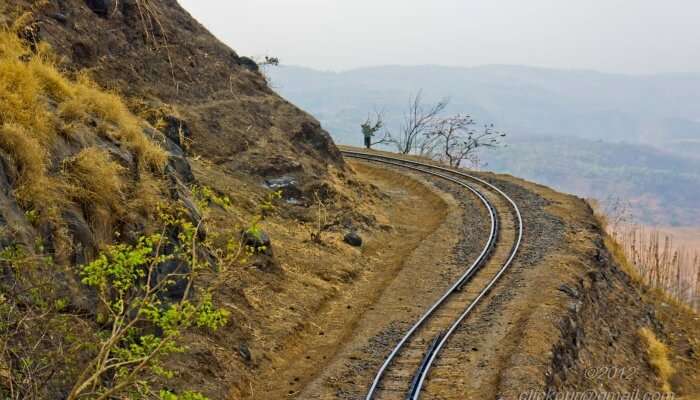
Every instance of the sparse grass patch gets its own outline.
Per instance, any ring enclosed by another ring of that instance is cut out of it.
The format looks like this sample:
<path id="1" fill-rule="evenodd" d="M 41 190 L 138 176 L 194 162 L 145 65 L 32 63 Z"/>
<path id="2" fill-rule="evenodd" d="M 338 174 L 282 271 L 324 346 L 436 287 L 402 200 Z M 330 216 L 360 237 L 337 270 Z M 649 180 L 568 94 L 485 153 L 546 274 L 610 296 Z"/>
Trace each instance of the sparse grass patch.
<path id="1" fill-rule="evenodd" d="M 210 187 L 202 185 L 195 185 L 190 189 L 197 202 L 198 207 L 201 211 L 207 209 L 211 204 L 215 204 L 225 210 L 231 209 L 232 205 L 231 201 L 228 196 L 218 193 Z"/>
<path id="2" fill-rule="evenodd" d="M 162 195 L 165 191 L 163 182 L 152 175 L 147 173 L 141 175 L 139 180 L 133 190 L 133 194 L 132 199 L 126 211 L 138 213 L 145 216 L 157 209 L 161 205 L 163 200 Z"/>
<path id="3" fill-rule="evenodd" d="M 662 391 L 671 392 L 671 387 L 669 381 L 675 371 L 669 359 L 669 351 L 666 345 L 657 339 L 656 335 L 648 328 L 644 327 L 639 330 L 638 334 L 643 344 L 647 354 L 649 364 L 654 370 L 661 384 Z"/>

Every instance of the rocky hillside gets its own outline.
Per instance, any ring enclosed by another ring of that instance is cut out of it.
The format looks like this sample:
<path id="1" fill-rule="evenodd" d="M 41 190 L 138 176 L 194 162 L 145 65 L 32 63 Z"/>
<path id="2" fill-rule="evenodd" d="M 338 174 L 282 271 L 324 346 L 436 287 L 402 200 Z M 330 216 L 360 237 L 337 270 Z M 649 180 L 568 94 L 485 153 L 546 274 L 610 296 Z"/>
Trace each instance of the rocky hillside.
<path id="1" fill-rule="evenodd" d="M 13 399 L 96 398 L 222 399 L 253 391 L 256 368 L 263 368 L 285 344 L 267 338 L 290 337 L 288 328 L 277 320 L 289 310 L 280 292 L 315 286 L 303 309 L 283 318 L 288 324 L 299 324 L 338 291 L 336 285 L 354 281 L 352 247 L 342 241 L 348 232 L 371 233 L 377 225 L 372 207 L 355 206 L 376 197 L 372 188 L 356 182 L 330 138 L 318 122 L 270 90 L 256 63 L 221 44 L 173 0 L 86 1 L 78 0 L 21 1 L 0 2 L 0 296 L 0 397 Z"/>
<path id="2" fill-rule="evenodd" d="M 33 10 L 33 17 L 25 26 L 27 37 L 48 43 L 63 59 L 63 66 L 72 70 L 87 70 L 102 87 L 116 90 L 136 102 L 173 126 L 170 131 L 177 131 L 181 118 L 184 140 L 191 145 L 191 153 L 200 155 L 231 171 L 243 170 L 266 176 L 292 171 L 304 175 L 323 176 L 327 164 L 342 165 L 342 159 L 329 138 L 317 121 L 282 99 L 268 87 L 255 62 L 239 55 L 216 39 L 173 0 L 79 0 L 21 1 L 5 2 L 3 14 L 6 20 L 27 10 Z"/>

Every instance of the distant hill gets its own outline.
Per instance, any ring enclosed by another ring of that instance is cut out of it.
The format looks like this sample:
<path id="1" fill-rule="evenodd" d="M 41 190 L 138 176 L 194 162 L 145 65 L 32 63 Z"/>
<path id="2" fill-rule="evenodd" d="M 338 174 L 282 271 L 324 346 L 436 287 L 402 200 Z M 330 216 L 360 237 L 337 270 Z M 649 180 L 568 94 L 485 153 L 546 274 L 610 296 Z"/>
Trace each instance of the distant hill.
<path id="1" fill-rule="evenodd" d="M 357 121 L 374 107 L 384 108 L 390 116 L 401 110 L 410 93 L 423 89 L 427 98 L 450 97 L 452 110 L 469 112 L 480 121 L 493 123 L 515 134 L 540 134 L 614 140 L 645 140 L 655 142 L 672 137 L 676 140 L 700 137 L 700 74 L 641 76 L 630 76 L 575 70 L 570 71 L 514 66 L 488 66 L 469 68 L 430 66 L 393 66 L 366 68 L 337 73 L 317 71 L 305 68 L 285 66 L 270 70 L 273 85 L 286 97 L 321 119 L 338 141 L 357 143 Z"/>
<path id="2" fill-rule="evenodd" d="M 384 110 L 389 129 L 396 129 L 410 94 L 422 89 L 427 102 L 448 96 L 451 100 L 449 112 L 466 112 L 482 123 L 492 123 L 509 134 L 510 148 L 486 156 L 490 169 L 511 173 L 581 195 L 605 198 L 611 195 L 631 200 L 638 206 L 637 213 L 643 222 L 676 225 L 700 225 L 700 211 L 695 204 L 700 192 L 700 163 L 694 160 L 700 153 L 700 74 L 630 76 L 579 70 L 559 70 L 514 66 L 488 66 L 469 68 L 430 66 L 389 66 L 358 69 L 338 73 L 286 66 L 269 70 L 272 83 L 281 94 L 318 118 L 338 143 L 361 144 L 360 124 L 372 109 Z"/>
<path id="3" fill-rule="evenodd" d="M 697 200 L 700 196 L 700 160 L 681 157 L 649 146 L 629 143 L 615 143 L 566 137 L 512 137 L 507 148 L 485 154 L 486 168 L 528 178 L 564 191 L 586 197 L 593 197 L 605 201 L 619 198 L 629 201 L 636 221 L 656 225 L 687 226 L 700 226 L 700 209 L 697 205 Z"/>

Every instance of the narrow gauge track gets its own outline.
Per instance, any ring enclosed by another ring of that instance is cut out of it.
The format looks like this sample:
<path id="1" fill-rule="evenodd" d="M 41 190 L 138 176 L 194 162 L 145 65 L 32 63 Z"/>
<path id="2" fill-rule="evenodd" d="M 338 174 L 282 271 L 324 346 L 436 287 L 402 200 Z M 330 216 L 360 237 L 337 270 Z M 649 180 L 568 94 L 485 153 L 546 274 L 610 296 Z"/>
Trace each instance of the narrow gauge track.
<path id="1" fill-rule="evenodd" d="M 488 211 L 491 225 L 489 239 L 476 260 L 436 303 L 431 306 L 405 334 L 380 367 L 367 393 L 366 400 L 390 399 L 395 400 L 418 400 L 427 378 L 437 358 L 458 326 L 463 322 L 481 300 L 486 296 L 512 263 L 521 244 L 523 233 L 522 216 L 516 203 L 500 189 L 481 178 L 459 171 L 424 163 L 381 155 L 350 151 L 342 151 L 345 156 L 404 168 L 439 177 L 463 187 L 475 194 Z M 497 210 L 509 210 L 503 214 Z M 465 180 L 477 185 L 468 184 Z"/>

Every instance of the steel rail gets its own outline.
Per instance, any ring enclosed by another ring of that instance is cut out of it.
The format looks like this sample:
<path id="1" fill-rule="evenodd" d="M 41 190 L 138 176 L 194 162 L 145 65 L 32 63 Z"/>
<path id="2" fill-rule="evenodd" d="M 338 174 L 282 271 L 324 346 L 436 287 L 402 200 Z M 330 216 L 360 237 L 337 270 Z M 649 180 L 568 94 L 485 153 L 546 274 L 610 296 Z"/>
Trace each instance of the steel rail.
<path id="1" fill-rule="evenodd" d="M 490 228 L 489 239 L 484 248 L 475 261 L 465 272 L 443 295 L 440 299 L 429 308 L 413 326 L 409 329 L 386 359 L 378 371 L 368 391 L 366 400 L 372 400 L 385 373 L 390 364 L 406 343 L 423 324 L 445 301 L 453 293 L 461 288 L 466 281 L 470 279 L 487 258 L 498 236 L 497 227 L 497 219 L 495 209 L 486 198 L 483 194 L 473 187 L 459 180 L 446 175 L 434 172 L 428 171 L 422 168 L 401 163 L 402 160 L 379 160 L 383 163 L 413 170 L 431 175 L 436 176 L 466 188 L 476 195 L 488 211 L 490 218 Z M 351 157 L 373 161 L 378 161 L 370 155 L 362 153 L 356 153 L 342 152 Z"/>
<path id="2" fill-rule="evenodd" d="M 343 155 L 372 161 L 376 161 L 411 169 L 438 176 L 468 188 L 479 197 L 489 211 L 491 218 L 491 235 L 486 247 L 477 260 L 467 271 L 421 318 L 407 333 L 388 357 L 378 372 L 368 392 L 366 400 L 372 400 L 385 371 L 403 346 L 413 334 L 455 290 L 461 290 L 461 288 L 484 262 L 493 248 L 498 234 L 498 222 L 495 209 L 485 197 L 477 190 L 463 182 L 455 180 L 449 177 L 419 168 L 424 167 L 445 172 L 475 181 L 494 191 L 504 198 L 509 203 L 513 210 L 517 221 L 517 237 L 508 258 L 501 268 L 445 333 L 440 335 L 437 340 L 437 346 L 434 342 L 430 347 L 430 351 L 426 355 L 427 359 L 422 362 L 412 382 L 408 392 L 407 400 L 418 400 L 423 386 L 430 370 L 439 354 L 453 333 L 479 302 L 488 294 L 512 263 L 522 242 L 523 232 L 523 223 L 521 213 L 516 203 L 505 193 L 501 189 L 481 178 L 459 171 L 448 168 L 415 161 L 381 155 L 350 151 L 342 151 Z"/>

